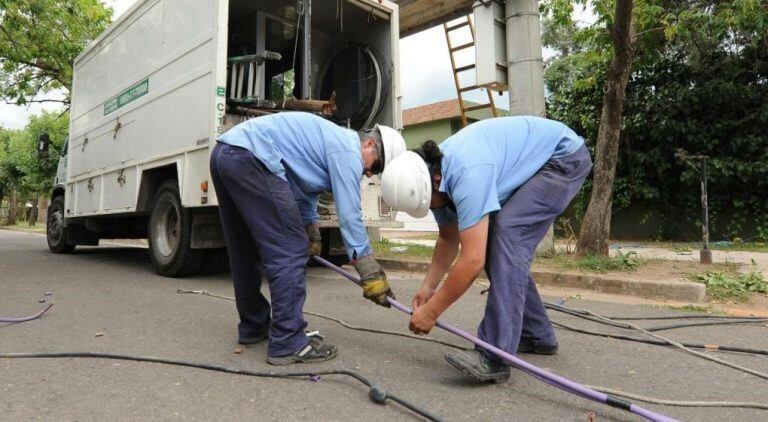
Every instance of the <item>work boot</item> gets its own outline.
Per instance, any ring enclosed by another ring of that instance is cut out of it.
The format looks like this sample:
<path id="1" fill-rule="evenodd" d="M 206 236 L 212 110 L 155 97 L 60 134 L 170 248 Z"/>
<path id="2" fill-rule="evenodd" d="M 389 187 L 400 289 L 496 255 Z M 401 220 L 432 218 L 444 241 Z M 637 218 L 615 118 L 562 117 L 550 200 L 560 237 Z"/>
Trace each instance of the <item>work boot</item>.
<path id="1" fill-rule="evenodd" d="M 482 382 L 489 382 L 502 383 L 507 381 L 510 376 L 510 369 L 508 365 L 494 362 L 477 350 L 457 351 L 451 351 L 445 354 L 446 361 L 456 368 L 468 375 Z"/>
<path id="2" fill-rule="evenodd" d="M 540 355 L 555 355 L 558 350 L 558 343 L 553 346 L 541 345 L 537 345 L 532 342 L 521 341 L 518 346 L 517 351 L 518 354 L 523 353 L 530 353 Z"/>
<path id="3" fill-rule="evenodd" d="M 267 357 L 267 363 L 274 365 L 285 365 L 297 363 L 312 363 L 330 360 L 336 357 L 337 349 L 336 345 L 325 344 L 319 338 L 310 338 L 308 344 L 291 355 L 275 357 Z"/>

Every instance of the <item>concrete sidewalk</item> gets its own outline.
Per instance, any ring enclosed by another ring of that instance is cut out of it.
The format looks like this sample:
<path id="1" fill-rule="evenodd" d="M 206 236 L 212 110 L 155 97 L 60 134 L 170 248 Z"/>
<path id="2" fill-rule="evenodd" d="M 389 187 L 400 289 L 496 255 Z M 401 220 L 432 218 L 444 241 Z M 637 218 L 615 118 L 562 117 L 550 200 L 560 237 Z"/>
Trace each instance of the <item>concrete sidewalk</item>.
<path id="1" fill-rule="evenodd" d="M 538 285 L 549 287 L 577 289 L 583 289 L 603 293 L 627 295 L 648 299 L 670 300 L 697 303 L 703 302 L 706 298 L 706 287 L 701 283 L 679 280 L 650 280 L 635 276 L 630 273 L 624 276 L 592 274 L 573 272 L 561 272 L 538 270 L 532 270 L 532 276 Z M 425 273 L 429 264 L 425 262 L 379 258 L 378 260 L 385 269 L 392 270 Z M 479 278 L 487 281 L 484 271 Z"/>
<path id="2" fill-rule="evenodd" d="M 611 242 L 609 251 L 610 256 L 615 256 L 620 252 L 625 253 L 633 251 L 643 258 L 650 259 L 660 259 L 674 261 L 699 262 L 699 251 L 695 249 L 676 251 L 669 248 L 657 247 L 643 243 L 623 242 Z M 758 252 L 712 250 L 713 263 L 731 263 L 743 265 L 745 270 L 756 270 L 762 272 L 768 279 L 768 253 Z M 397 235 L 397 237 L 387 237 L 390 242 L 400 244 L 433 247 L 436 240 L 420 238 L 425 233 L 418 232 L 413 235 L 405 235 L 405 233 L 398 233 L 390 232 L 389 235 Z M 557 241 L 556 247 L 560 250 L 565 250 L 565 245 Z"/>
<path id="3" fill-rule="evenodd" d="M 536 269 L 534 264 L 533 276 L 538 285 L 546 286 L 583 289 L 612 294 L 620 294 L 652 299 L 684 301 L 698 303 L 706 300 L 706 289 L 704 284 L 688 281 L 679 277 L 671 277 L 667 279 L 645 278 L 631 272 L 620 274 L 597 274 L 574 271 L 560 271 Z M 617 242 L 611 244 L 609 254 L 615 257 L 619 253 L 635 252 L 642 258 L 650 260 L 657 259 L 690 263 L 699 262 L 699 254 L 698 250 L 686 251 L 678 251 L 639 243 Z M 731 263 L 740 265 L 740 272 L 759 271 L 768 279 L 768 253 L 713 250 L 712 254 L 714 263 Z M 383 264 L 388 269 L 418 272 L 426 272 L 429 263 L 404 259 L 382 259 Z M 388 239 L 392 244 L 434 247 L 435 240 L 421 238 L 425 235 L 418 233 L 411 235 L 393 232 Z M 557 244 L 558 249 L 565 249 L 565 245 Z"/>
<path id="4" fill-rule="evenodd" d="M 619 242 L 611 244 L 609 252 L 613 257 L 620 251 L 624 253 L 631 251 L 635 251 L 641 256 L 645 258 L 651 259 L 655 258 L 667 260 L 694 262 L 699 262 L 699 251 L 694 249 L 690 251 L 675 251 L 671 249 L 650 246 L 639 243 L 626 243 Z M 713 263 L 731 263 L 743 265 L 742 271 L 759 271 L 768 279 L 768 253 L 756 252 L 711 250 L 712 254 Z"/>

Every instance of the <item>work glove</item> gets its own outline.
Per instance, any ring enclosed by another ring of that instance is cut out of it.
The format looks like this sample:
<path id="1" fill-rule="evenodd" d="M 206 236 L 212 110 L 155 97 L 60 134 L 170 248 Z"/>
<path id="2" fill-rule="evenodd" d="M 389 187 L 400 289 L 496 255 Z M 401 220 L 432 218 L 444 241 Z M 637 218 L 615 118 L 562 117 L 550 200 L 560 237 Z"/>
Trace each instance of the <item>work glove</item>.
<path id="1" fill-rule="evenodd" d="M 353 264 L 359 275 L 362 282 L 363 292 L 364 297 L 382 306 L 390 307 L 387 297 L 395 298 L 387 281 L 386 276 L 381 267 L 371 254 L 354 262 Z"/>
<path id="2" fill-rule="evenodd" d="M 305 225 L 305 229 L 309 239 L 309 255 L 311 256 L 315 255 L 320 256 L 322 253 L 322 240 L 320 231 L 319 226 L 316 222 L 312 222 Z"/>

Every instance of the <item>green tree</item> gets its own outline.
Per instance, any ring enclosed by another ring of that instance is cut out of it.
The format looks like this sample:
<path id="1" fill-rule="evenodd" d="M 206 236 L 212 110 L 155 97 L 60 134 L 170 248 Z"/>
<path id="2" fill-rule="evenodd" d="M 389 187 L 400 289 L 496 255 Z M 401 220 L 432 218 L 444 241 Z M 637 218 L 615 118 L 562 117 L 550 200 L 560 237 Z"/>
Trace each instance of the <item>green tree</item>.
<path id="1" fill-rule="evenodd" d="M 51 191 L 61 147 L 66 136 L 68 124 L 68 113 L 62 114 L 54 112 L 45 112 L 31 117 L 24 130 L 14 131 L 0 131 L 0 188 L 5 187 L 9 192 L 9 203 L 17 200 L 10 201 L 11 196 L 17 198 L 21 203 L 31 202 L 36 207 L 39 197 L 47 194 Z M 38 136 L 44 133 L 48 133 L 51 141 L 48 158 L 39 158 L 37 151 Z M 13 224 L 15 219 L 9 218 L 8 224 Z M 35 223 L 33 217 L 30 221 L 30 225 Z"/>
<path id="2" fill-rule="evenodd" d="M 9 176 L 6 172 L 4 165 L 8 152 L 8 145 L 10 138 L 10 132 L 1 126 L 0 127 L 0 203 L 1 205 L 8 192 L 11 185 Z"/>
<path id="3" fill-rule="evenodd" d="M 29 122 L 23 131 L 17 148 L 20 153 L 18 163 L 23 174 L 21 181 L 21 187 L 33 206 L 31 218 L 28 220 L 31 226 L 35 224 L 40 196 L 46 196 L 51 192 L 56 169 L 62 145 L 67 135 L 68 125 L 68 113 L 63 114 L 52 112 L 45 112 L 31 117 Z M 50 144 L 48 156 L 44 158 L 38 157 L 37 146 L 39 136 L 45 133 L 49 134 Z"/>
<path id="4" fill-rule="evenodd" d="M 24 175 L 22 179 L 23 185 L 31 191 L 41 194 L 49 193 L 53 187 L 53 181 L 63 143 L 67 136 L 69 113 L 43 112 L 31 117 L 29 122 L 22 132 L 23 136 L 23 158 L 20 164 Z M 49 134 L 50 140 L 50 148 L 47 158 L 38 158 L 37 147 L 38 136 L 45 133 Z"/>
<path id="5" fill-rule="evenodd" d="M 0 98 L 6 102 L 20 105 L 35 102 L 60 102 L 68 105 L 73 73 L 72 67 L 74 59 L 90 42 L 98 36 L 111 21 L 112 11 L 98 0 L 0 0 Z M 64 91 L 64 98 L 41 98 L 41 95 Z"/>
<path id="6" fill-rule="evenodd" d="M 23 174 L 18 164 L 19 158 L 19 154 L 16 148 L 19 135 L 19 131 L 5 130 L 4 128 L 0 133 L 0 188 L 7 192 L 9 207 L 9 214 L 5 223 L 9 225 L 16 224 L 18 205 L 18 186 L 20 185 Z M 2 199 L 2 195 L 0 195 L 0 200 Z"/>
<path id="7" fill-rule="evenodd" d="M 601 85 L 602 97 L 599 122 L 594 150 L 594 176 L 591 184 L 592 192 L 579 235 L 577 249 L 579 253 L 607 255 L 609 238 L 615 174 L 617 164 L 626 88 L 633 68 L 638 40 L 637 29 L 643 31 L 648 24 L 657 20 L 663 9 L 649 0 L 614 0 L 593 0 L 576 2 L 590 5 L 599 18 L 586 34 L 591 35 L 596 48 L 610 63 L 604 71 L 604 77 Z M 564 42 L 563 33 L 576 35 L 578 31 L 570 20 L 573 3 L 560 0 L 552 0 L 544 4 L 544 8 L 552 17 L 548 31 L 552 34 L 544 37 L 545 42 L 557 48 L 561 55 L 570 55 L 572 48 L 578 55 L 581 50 L 573 48 L 579 44 Z"/>
<path id="8" fill-rule="evenodd" d="M 646 206 L 648 219 L 658 224 L 659 236 L 678 236 L 682 227 L 695 223 L 699 215 L 698 174 L 675 161 L 674 153 L 677 148 L 711 156 L 709 193 L 712 230 L 720 236 L 737 235 L 744 231 L 755 232 L 761 238 L 768 238 L 768 139 L 764 129 L 768 123 L 768 8 L 758 0 L 657 1 L 648 5 L 663 13 L 643 14 L 638 20 L 635 62 L 627 86 L 613 199 L 613 212 L 619 211 L 633 203 Z M 572 126 L 591 143 L 596 137 L 604 84 L 609 57 L 598 21 L 596 25 L 578 29 L 570 41 L 574 45 L 550 62 L 545 75 L 548 91 L 548 115 Z M 583 211 L 586 195 L 581 195 L 577 205 Z"/>

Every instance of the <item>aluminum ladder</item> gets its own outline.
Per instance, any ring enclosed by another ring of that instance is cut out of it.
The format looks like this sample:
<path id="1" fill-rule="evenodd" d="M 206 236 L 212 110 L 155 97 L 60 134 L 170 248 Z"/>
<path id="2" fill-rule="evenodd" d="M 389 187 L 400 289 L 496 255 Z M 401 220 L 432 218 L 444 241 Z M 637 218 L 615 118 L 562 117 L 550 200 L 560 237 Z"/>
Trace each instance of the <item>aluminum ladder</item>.
<path id="1" fill-rule="evenodd" d="M 459 73 L 469 70 L 475 69 L 476 65 L 473 63 L 459 67 L 456 66 L 455 52 L 475 46 L 475 33 L 473 23 L 469 14 L 461 22 L 447 22 L 443 24 L 445 34 L 448 47 L 451 64 L 461 112 L 462 127 L 467 126 L 467 113 L 472 111 L 490 108 L 493 117 L 498 117 L 498 111 L 494 103 L 491 91 L 487 88 L 479 87 L 475 84 L 462 87 L 459 77 Z M 486 91 L 488 98 L 488 103 L 465 107 L 464 93 L 481 89 Z M 452 43 L 450 34 L 460 30 L 465 27 L 468 27 L 471 35 L 471 41 L 455 46 Z"/>

